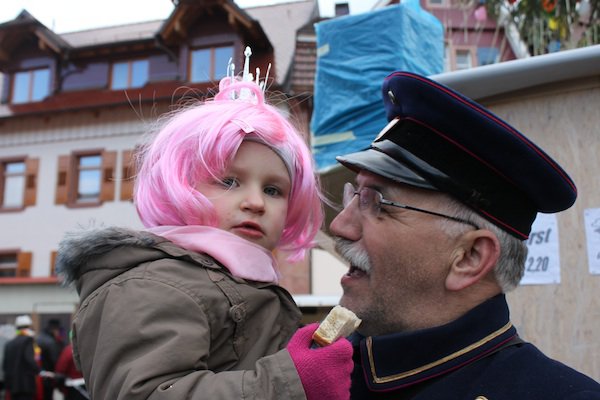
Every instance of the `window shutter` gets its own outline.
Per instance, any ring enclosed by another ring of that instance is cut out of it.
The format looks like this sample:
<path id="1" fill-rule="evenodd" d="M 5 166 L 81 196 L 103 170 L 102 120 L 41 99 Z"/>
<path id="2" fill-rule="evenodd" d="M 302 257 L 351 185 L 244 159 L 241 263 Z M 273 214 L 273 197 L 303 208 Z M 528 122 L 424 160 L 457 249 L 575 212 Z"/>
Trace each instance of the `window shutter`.
<path id="1" fill-rule="evenodd" d="M 116 166 L 116 161 L 117 151 L 103 151 L 102 154 L 102 177 L 100 197 L 100 202 L 110 201 L 114 201 L 115 197 L 115 180 L 114 173 Z"/>
<path id="2" fill-rule="evenodd" d="M 1 87 L 2 87 L 2 91 L 0 95 L 0 103 L 4 104 L 8 103 L 9 99 L 11 83 L 11 74 L 4 74 L 4 76 L 0 77 L 3 81 Z"/>
<path id="3" fill-rule="evenodd" d="M 16 277 L 31 277 L 31 270 L 32 252 L 19 252 L 17 256 L 17 266 Z"/>
<path id="4" fill-rule="evenodd" d="M 50 276 L 56 276 L 56 265 L 57 251 L 53 251 L 51 252 L 50 265 Z"/>
<path id="5" fill-rule="evenodd" d="M 55 200 L 55 204 L 67 204 L 68 200 L 68 193 L 70 177 L 70 164 L 71 156 L 67 155 L 62 155 L 64 156 L 59 156 L 58 165 L 57 178 L 57 182 Z"/>
<path id="6" fill-rule="evenodd" d="M 35 158 L 29 158 L 25 161 L 26 165 L 26 177 L 24 199 L 24 207 L 36 205 L 37 183 L 37 178 L 39 166 L 39 159 Z"/>
<path id="7" fill-rule="evenodd" d="M 125 150 L 122 155 L 122 169 L 121 184 L 120 201 L 131 201 L 133 197 L 134 177 L 136 172 L 133 157 L 133 150 Z"/>

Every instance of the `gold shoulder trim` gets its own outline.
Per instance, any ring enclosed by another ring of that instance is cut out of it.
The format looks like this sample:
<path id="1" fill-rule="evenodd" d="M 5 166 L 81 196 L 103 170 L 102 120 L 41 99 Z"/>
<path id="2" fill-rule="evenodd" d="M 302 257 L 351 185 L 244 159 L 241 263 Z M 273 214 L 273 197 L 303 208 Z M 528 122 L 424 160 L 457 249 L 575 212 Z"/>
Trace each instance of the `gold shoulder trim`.
<path id="1" fill-rule="evenodd" d="M 366 344 L 371 372 L 375 383 L 387 383 L 421 373 L 422 372 L 435 367 L 469 352 L 481 346 L 497 337 L 507 331 L 512 327 L 512 323 L 508 322 L 505 326 L 476 342 L 458 351 L 438 360 L 411 370 L 397 374 L 381 377 L 377 376 L 375 368 L 375 365 L 372 348 L 372 337 L 368 337 L 366 340 Z"/>

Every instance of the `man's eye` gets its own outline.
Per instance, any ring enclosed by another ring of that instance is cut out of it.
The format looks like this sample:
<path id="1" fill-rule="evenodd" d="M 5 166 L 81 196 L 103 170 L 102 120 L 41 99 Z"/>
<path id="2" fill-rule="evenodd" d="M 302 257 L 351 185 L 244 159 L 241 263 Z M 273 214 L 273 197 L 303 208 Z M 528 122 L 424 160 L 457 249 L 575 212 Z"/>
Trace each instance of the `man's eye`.
<path id="1" fill-rule="evenodd" d="M 265 187 L 264 192 L 264 193 L 270 196 L 278 196 L 282 194 L 282 191 L 278 188 L 273 186 L 272 186 Z"/>
<path id="2" fill-rule="evenodd" d="M 220 182 L 221 185 L 227 188 L 231 188 L 236 186 L 237 185 L 237 181 L 236 179 L 231 177 L 229 177 L 222 179 Z"/>

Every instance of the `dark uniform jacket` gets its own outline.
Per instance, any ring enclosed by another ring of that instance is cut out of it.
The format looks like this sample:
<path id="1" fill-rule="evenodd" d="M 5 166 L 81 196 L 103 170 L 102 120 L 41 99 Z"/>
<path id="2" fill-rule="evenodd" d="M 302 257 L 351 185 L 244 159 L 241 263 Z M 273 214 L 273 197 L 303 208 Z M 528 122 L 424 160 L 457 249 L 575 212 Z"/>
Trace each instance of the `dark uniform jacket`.
<path id="1" fill-rule="evenodd" d="M 459 319 L 444 326 L 417 331 L 366 338 L 356 334 L 351 337 L 355 349 L 354 356 L 355 366 L 352 378 L 351 398 L 355 399 L 474 400 L 541 400 L 558 399 L 565 400 L 600 399 L 600 384 L 592 379 L 559 362 L 547 357 L 532 344 L 521 341 L 509 319 L 509 311 L 504 295 L 498 295 L 475 308 Z"/>
<path id="2" fill-rule="evenodd" d="M 36 377 L 39 371 L 39 368 L 35 360 L 34 353 L 34 341 L 33 337 L 26 335 L 18 335 L 13 339 L 6 343 L 3 363 L 3 367 L 5 375 L 5 386 L 8 391 L 13 394 L 32 394 L 36 392 Z"/>

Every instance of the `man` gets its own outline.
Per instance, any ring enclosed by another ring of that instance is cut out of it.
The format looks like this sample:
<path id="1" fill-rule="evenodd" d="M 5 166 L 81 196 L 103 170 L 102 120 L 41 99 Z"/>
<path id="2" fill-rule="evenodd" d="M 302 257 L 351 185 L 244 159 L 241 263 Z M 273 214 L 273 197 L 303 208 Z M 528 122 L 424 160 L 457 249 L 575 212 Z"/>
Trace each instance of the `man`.
<path id="1" fill-rule="evenodd" d="M 10 395 L 10 400 L 31 400 L 35 399 L 36 393 L 36 377 L 40 370 L 35 358 L 35 345 L 33 337 L 34 333 L 32 329 L 32 319 L 27 315 L 22 315 L 17 317 L 15 323 L 17 331 L 16 337 L 6 343 L 3 364 L 6 390 Z"/>
<path id="2" fill-rule="evenodd" d="M 515 327 L 511 325 L 504 293 L 516 287 L 523 275 L 527 249 L 525 243 L 537 212 L 556 212 L 569 208 L 576 199 L 576 186 L 559 165 L 528 139 L 484 108 L 450 89 L 428 79 L 411 73 L 397 72 L 387 77 L 382 88 L 389 123 L 372 144 L 370 149 L 337 158 L 343 165 L 357 172 L 356 188 L 347 183 L 344 192 L 344 208 L 331 224 L 331 233 L 336 236 L 338 252 L 350 262 L 350 271 L 341 279 L 344 292 L 340 304 L 354 311 L 364 321 L 352 339 L 355 348 L 352 399 L 494 399 L 600 399 L 600 386 L 597 382 L 542 354 L 536 347 L 519 339 Z"/>

